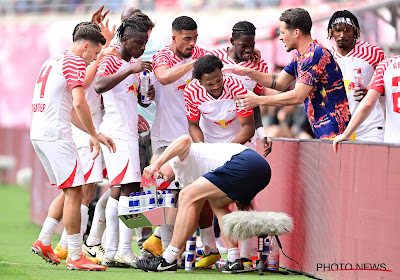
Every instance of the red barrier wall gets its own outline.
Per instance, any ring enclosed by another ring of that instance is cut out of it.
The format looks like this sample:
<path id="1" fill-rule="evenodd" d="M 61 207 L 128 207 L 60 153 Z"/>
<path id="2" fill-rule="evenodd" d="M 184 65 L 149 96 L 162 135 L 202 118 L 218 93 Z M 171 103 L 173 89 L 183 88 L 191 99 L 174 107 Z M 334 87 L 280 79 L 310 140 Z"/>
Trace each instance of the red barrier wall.
<path id="1" fill-rule="evenodd" d="M 294 232 L 281 238 L 285 253 L 302 264 L 304 271 L 326 279 L 400 279 L 400 247 L 397 235 L 400 229 L 400 212 L 397 206 L 400 199 L 400 173 L 396 170 L 400 164 L 400 147 L 380 145 L 352 144 L 347 143 L 340 146 L 338 154 L 333 153 L 331 143 L 316 140 L 308 141 L 290 141 L 274 140 L 273 151 L 268 157 L 272 170 L 272 179 L 268 187 L 257 196 L 258 207 L 265 211 L 282 211 L 291 215 L 295 223 Z M 281 265 L 298 270 L 298 266 L 281 255 Z M 393 272 L 369 270 L 337 270 L 341 269 L 370 269 L 374 267 L 389 270 Z"/>
<path id="2" fill-rule="evenodd" d="M 397 206 L 400 199 L 400 173 L 397 168 L 400 164 L 400 146 L 373 145 L 349 143 L 341 145 L 337 154 L 334 153 L 330 142 L 274 139 L 273 150 L 267 158 L 273 170 L 270 185 L 257 196 L 257 206 L 264 211 L 283 211 L 292 216 L 296 226 L 293 232 L 281 238 L 285 253 L 302 264 L 304 271 L 326 279 L 400 279 L 400 245 L 397 235 L 400 230 L 400 211 Z M 33 174 L 31 190 L 30 217 L 33 222 L 41 225 L 46 216 L 49 205 L 59 191 L 50 185 L 46 174 L 30 143 L 28 129 L 10 129 L 0 128 L 0 136 L 4 145 L 0 145 L 0 154 L 12 155 L 17 158 L 17 166 L 8 177 L 12 182 L 17 169 L 32 166 Z M 374 264 L 384 264 L 384 268 L 393 272 L 374 271 L 370 270 L 326 271 L 328 267 L 332 269 L 340 269 L 340 263 L 348 264 L 346 268 L 360 266 L 370 268 Z M 298 270 L 298 266 L 281 255 L 281 265 Z M 318 264 L 325 265 L 326 269 L 317 268 Z M 257 150 L 261 152 L 260 145 Z"/>

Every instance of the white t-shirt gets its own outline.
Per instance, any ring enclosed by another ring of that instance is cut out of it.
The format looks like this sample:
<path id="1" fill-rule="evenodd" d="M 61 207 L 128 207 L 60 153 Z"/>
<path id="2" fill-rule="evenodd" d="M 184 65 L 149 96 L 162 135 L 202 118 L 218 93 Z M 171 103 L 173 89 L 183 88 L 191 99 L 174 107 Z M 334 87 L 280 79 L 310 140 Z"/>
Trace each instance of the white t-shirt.
<path id="1" fill-rule="evenodd" d="M 112 89 L 106 92 L 102 93 L 105 113 L 99 130 L 104 134 L 112 138 L 117 138 L 125 140 L 134 139 L 138 140 L 138 117 L 137 110 L 138 98 L 137 100 L 139 82 L 139 78 L 137 74 L 134 74 L 127 77 Z M 109 55 L 102 58 L 102 59 L 98 67 L 97 76 L 108 76 L 130 67 L 130 62 L 121 59 L 121 60 L 114 56 Z"/>
<path id="2" fill-rule="evenodd" d="M 175 174 L 175 179 L 178 180 L 181 186 L 185 187 L 203 175 L 221 166 L 231 159 L 233 155 L 235 155 L 247 149 L 247 147 L 243 145 L 235 143 L 192 143 L 188 154 L 182 162 L 177 156 L 168 161 Z"/>
<path id="3" fill-rule="evenodd" d="M 224 86 L 222 95 L 217 99 L 211 96 L 203 86 L 202 87 L 197 79 L 193 79 L 185 89 L 185 105 L 187 118 L 191 120 L 200 120 L 200 128 L 203 133 L 205 142 L 210 143 L 222 142 L 229 143 L 238 135 L 242 128 L 241 124 L 239 122 L 238 117 L 246 117 L 253 114 L 253 109 L 245 110 L 241 110 L 237 108 L 235 100 L 236 95 L 246 94 L 247 91 L 239 80 L 233 77 L 223 75 L 223 80 Z"/>
<path id="4" fill-rule="evenodd" d="M 386 126 L 384 139 L 385 143 L 400 143 L 400 56 L 396 56 L 396 57 L 382 61 L 376 68 L 374 75 L 368 89 L 374 89 L 385 95 L 386 105 Z"/>
<path id="5" fill-rule="evenodd" d="M 177 138 L 184 134 L 189 134 L 188 129 L 188 124 L 185 113 L 184 90 L 187 84 L 191 81 L 192 75 L 192 71 L 190 71 L 173 83 L 166 85 L 162 85 L 157 79 L 153 71 L 151 78 L 152 83 L 156 92 L 155 99 L 157 110 L 155 119 L 151 129 L 151 135 L 152 141 L 162 141 L 171 142 Z M 155 70 L 159 67 L 165 65 L 169 66 L 171 68 L 187 63 L 205 54 L 204 50 L 196 46 L 193 51 L 191 57 L 183 60 L 176 56 L 170 48 L 167 46 L 162 50 L 157 52 L 153 58 L 153 69 Z"/>
<path id="6" fill-rule="evenodd" d="M 355 46 L 346 56 L 342 56 L 338 51 L 337 46 L 332 47 L 332 53 L 338 64 L 342 72 L 351 114 L 354 114 L 355 111 L 360 102 L 355 101 L 354 94 L 354 75 L 356 71 L 355 69 L 360 68 L 364 79 L 364 86 L 367 86 L 371 80 L 376 67 L 382 60 L 386 59 L 384 52 L 378 47 L 366 42 L 358 41 Z M 365 121 L 356 129 L 355 136 L 355 140 L 369 140 L 368 138 L 369 132 L 380 127 L 384 128 L 385 125 L 384 114 L 378 99 L 371 113 Z"/>
<path id="7" fill-rule="evenodd" d="M 70 51 L 66 51 L 61 54 L 51 57 L 42 66 L 40 72 L 35 84 L 34 92 L 32 102 L 32 109 L 33 115 L 30 136 L 31 140 L 38 140 L 53 141 L 59 139 L 72 139 L 72 134 L 70 122 L 71 120 L 71 113 L 73 106 L 72 89 L 77 86 L 82 86 L 84 89 L 84 81 L 86 70 L 86 66 L 83 59 Z"/>

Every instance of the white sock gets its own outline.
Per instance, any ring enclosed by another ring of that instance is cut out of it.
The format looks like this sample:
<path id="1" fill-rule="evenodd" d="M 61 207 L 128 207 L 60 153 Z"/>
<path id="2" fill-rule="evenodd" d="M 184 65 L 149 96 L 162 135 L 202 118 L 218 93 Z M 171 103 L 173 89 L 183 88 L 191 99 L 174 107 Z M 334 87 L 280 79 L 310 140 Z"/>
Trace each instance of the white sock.
<path id="1" fill-rule="evenodd" d="M 72 261 L 75 261 L 81 258 L 82 252 L 82 236 L 79 232 L 78 234 L 69 235 L 67 236 L 68 240 L 68 254 Z"/>
<path id="2" fill-rule="evenodd" d="M 67 233 L 65 227 L 64 227 L 61 237 L 60 242 L 59 242 L 62 248 L 63 249 L 68 250 L 68 242 Z"/>
<path id="3" fill-rule="evenodd" d="M 47 246 L 51 244 L 51 242 L 52 236 L 55 231 L 57 226 L 60 223 L 57 220 L 47 216 L 43 224 L 41 231 L 39 235 L 38 240 L 40 240 L 44 246 Z"/>
<path id="4" fill-rule="evenodd" d="M 250 239 L 241 240 L 241 247 L 240 254 L 241 258 L 251 259 L 251 252 L 252 242 L 252 238 L 248 238 Z"/>
<path id="5" fill-rule="evenodd" d="M 208 246 L 210 250 L 210 252 L 215 253 L 219 252 L 218 251 L 218 249 L 216 243 L 214 232 L 214 228 L 212 225 L 211 227 L 200 229 L 200 235 L 202 242 L 204 246 Z"/>
<path id="6" fill-rule="evenodd" d="M 229 248 L 228 251 L 228 255 L 227 257 L 228 261 L 233 262 L 238 259 L 240 259 L 240 257 L 239 248 L 237 247 L 235 248 Z"/>
<path id="7" fill-rule="evenodd" d="M 111 190 L 109 189 L 101 196 L 96 205 L 90 232 L 88 237 L 85 243 L 89 246 L 93 246 L 102 243 L 102 237 L 104 234 L 106 227 L 106 218 L 105 211 L 108 199 L 110 195 Z"/>
<path id="8" fill-rule="evenodd" d="M 156 228 L 154 232 L 154 235 L 158 237 L 161 237 L 161 227 L 159 226 L 157 227 Z"/>
<path id="9" fill-rule="evenodd" d="M 181 250 L 177 248 L 170 245 L 166 248 L 166 249 L 162 255 L 166 261 L 166 262 L 171 263 L 173 263 L 178 257 L 178 255 L 180 251 Z"/>
<path id="10" fill-rule="evenodd" d="M 107 225 L 106 229 L 107 235 L 106 248 L 106 252 L 105 257 L 106 257 L 113 260 L 114 257 L 117 251 L 118 243 L 119 230 L 118 215 L 118 200 L 115 199 L 111 197 L 109 197 L 106 208 L 106 215 Z"/>
<path id="11" fill-rule="evenodd" d="M 80 228 L 82 236 L 82 240 L 83 238 L 83 236 L 86 231 L 89 217 L 88 210 L 89 212 L 89 208 L 86 206 L 82 204 L 81 205 L 81 224 Z"/>
<path id="12" fill-rule="evenodd" d="M 133 229 L 129 228 L 123 223 L 121 219 L 117 219 L 119 220 L 119 242 L 118 251 L 122 254 L 130 254 L 132 251 L 131 242 L 132 244 Z M 118 209 L 118 215 L 125 214 L 129 211 L 128 206 L 129 208 L 129 198 L 126 196 L 120 196 L 119 200 Z"/>
<path id="13" fill-rule="evenodd" d="M 162 246 L 164 251 L 168 247 L 171 241 L 174 227 L 174 225 L 169 225 L 165 224 L 167 225 L 163 225 L 160 227 Z"/>
<path id="14" fill-rule="evenodd" d="M 105 248 L 106 242 L 106 231 L 104 231 L 101 241 L 101 242 Z"/>

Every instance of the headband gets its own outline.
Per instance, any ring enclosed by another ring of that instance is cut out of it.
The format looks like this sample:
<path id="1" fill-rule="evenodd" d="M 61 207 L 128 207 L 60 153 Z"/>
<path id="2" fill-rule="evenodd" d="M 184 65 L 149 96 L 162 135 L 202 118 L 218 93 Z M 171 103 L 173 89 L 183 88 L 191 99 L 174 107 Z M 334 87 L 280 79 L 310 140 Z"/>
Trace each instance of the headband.
<path id="1" fill-rule="evenodd" d="M 355 26 L 354 22 L 349 18 L 340 17 L 340 18 L 335 19 L 333 23 L 331 25 L 332 27 L 337 24 L 344 23 L 348 25 Z"/>

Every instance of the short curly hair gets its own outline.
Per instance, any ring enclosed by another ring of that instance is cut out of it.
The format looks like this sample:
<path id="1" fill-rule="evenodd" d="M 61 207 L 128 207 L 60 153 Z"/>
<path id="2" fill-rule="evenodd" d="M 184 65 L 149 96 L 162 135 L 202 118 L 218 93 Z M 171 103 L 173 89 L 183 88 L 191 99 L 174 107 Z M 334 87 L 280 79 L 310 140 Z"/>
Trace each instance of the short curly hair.
<path id="1" fill-rule="evenodd" d="M 193 78 L 200 80 L 203 74 L 209 74 L 211 73 L 217 68 L 221 70 L 223 68 L 223 64 L 221 60 L 217 56 L 209 54 L 210 55 L 205 55 L 197 59 L 197 60 L 194 64 L 193 73 L 192 71 Z"/>

